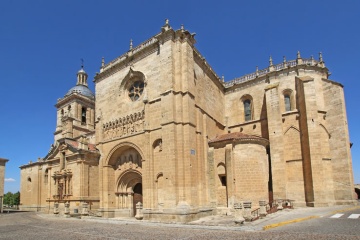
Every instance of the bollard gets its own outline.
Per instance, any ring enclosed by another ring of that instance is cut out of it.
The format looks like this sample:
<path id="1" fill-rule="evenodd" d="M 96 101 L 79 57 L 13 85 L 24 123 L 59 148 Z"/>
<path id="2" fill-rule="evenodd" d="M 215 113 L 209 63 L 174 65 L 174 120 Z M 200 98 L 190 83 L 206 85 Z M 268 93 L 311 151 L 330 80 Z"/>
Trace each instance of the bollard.
<path id="1" fill-rule="evenodd" d="M 243 202 L 244 211 L 244 215 L 245 221 L 251 221 L 252 219 L 251 210 L 252 202 L 250 201 L 246 201 L 248 202 Z"/>
<path id="2" fill-rule="evenodd" d="M 64 211 L 65 217 L 70 217 L 70 207 L 69 209 L 70 203 L 69 202 L 65 202 L 64 205 Z"/>
<path id="3" fill-rule="evenodd" d="M 58 202 L 54 202 L 54 206 L 53 213 L 55 214 L 59 214 L 59 203 Z"/>
<path id="4" fill-rule="evenodd" d="M 82 204 L 82 210 L 81 214 L 82 216 L 86 216 L 89 215 L 88 208 L 88 203 L 84 202 Z"/>
<path id="5" fill-rule="evenodd" d="M 260 210 L 259 208 L 259 213 L 261 218 L 265 217 L 267 215 L 266 206 L 266 201 L 264 200 L 260 200 L 259 202 Z"/>
<path id="6" fill-rule="evenodd" d="M 136 213 L 135 218 L 138 220 L 142 220 L 143 218 L 143 211 L 142 213 L 143 206 L 141 202 L 138 202 L 136 205 Z"/>
<path id="7" fill-rule="evenodd" d="M 283 209 L 282 202 L 283 204 L 283 200 L 282 199 L 278 199 L 277 201 L 278 207 L 277 205 L 277 210 L 282 210 Z"/>
<path id="8" fill-rule="evenodd" d="M 245 220 L 243 216 L 243 215 L 242 211 L 243 213 L 242 204 L 240 203 L 234 203 L 235 217 L 235 223 L 238 224 L 243 224 Z"/>

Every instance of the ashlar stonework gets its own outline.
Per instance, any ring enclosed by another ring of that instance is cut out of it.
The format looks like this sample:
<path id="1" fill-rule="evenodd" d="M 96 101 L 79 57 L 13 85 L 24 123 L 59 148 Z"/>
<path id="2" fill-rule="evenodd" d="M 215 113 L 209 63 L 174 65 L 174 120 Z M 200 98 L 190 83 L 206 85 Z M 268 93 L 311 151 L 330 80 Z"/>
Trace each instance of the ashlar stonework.
<path id="1" fill-rule="evenodd" d="M 57 101 L 57 120 L 54 143 L 49 152 L 43 159 L 21 166 L 21 209 L 53 212 L 55 204 L 58 212 L 81 212 L 83 203 L 87 203 L 86 212 L 107 217 L 134 217 L 164 221 L 189 221 L 210 214 L 235 214 L 234 207 L 244 202 L 252 202 L 251 207 L 256 208 L 262 203 L 282 199 L 294 200 L 295 206 L 324 206 L 355 203 L 351 155 L 343 88 L 341 84 L 329 79 L 329 73 L 320 53 L 319 60 L 302 58 L 298 52 L 296 59 L 275 65 L 270 61 L 269 68 L 226 82 L 217 75 L 196 48 L 194 35 L 183 28 L 174 31 L 167 21 L 159 33 L 133 49 L 132 42 L 129 51 L 105 65 L 104 58 L 99 73 L 94 77 L 95 95 L 87 87 L 87 75 L 83 68 L 77 73 L 77 84 L 62 98 Z"/>

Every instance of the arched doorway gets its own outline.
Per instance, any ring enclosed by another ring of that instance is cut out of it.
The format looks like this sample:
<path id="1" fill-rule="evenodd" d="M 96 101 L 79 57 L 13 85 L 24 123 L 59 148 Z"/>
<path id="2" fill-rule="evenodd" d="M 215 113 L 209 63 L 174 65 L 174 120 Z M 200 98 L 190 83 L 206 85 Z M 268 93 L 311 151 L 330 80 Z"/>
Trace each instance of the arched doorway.
<path id="1" fill-rule="evenodd" d="M 109 194 L 105 195 L 105 199 L 107 202 L 104 207 L 114 208 L 114 217 L 126 217 L 135 216 L 136 212 L 136 203 L 140 202 L 143 203 L 142 192 L 142 162 L 143 156 L 139 148 L 130 143 L 122 143 L 115 147 L 110 153 L 108 160 L 108 165 L 104 166 L 104 180 L 107 179 L 108 184 L 104 185 L 108 187 Z"/>
<path id="2" fill-rule="evenodd" d="M 133 188 L 133 212 L 134 216 L 136 213 L 136 204 L 139 202 L 143 203 L 142 188 L 142 183 L 137 183 Z"/>
<path id="3" fill-rule="evenodd" d="M 119 177 L 118 186 L 116 191 L 117 199 L 117 208 L 125 210 L 129 215 L 127 216 L 135 216 L 136 212 L 136 203 L 143 202 L 142 195 L 142 178 L 139 171 L 134 170 L 127 170 Z"/>

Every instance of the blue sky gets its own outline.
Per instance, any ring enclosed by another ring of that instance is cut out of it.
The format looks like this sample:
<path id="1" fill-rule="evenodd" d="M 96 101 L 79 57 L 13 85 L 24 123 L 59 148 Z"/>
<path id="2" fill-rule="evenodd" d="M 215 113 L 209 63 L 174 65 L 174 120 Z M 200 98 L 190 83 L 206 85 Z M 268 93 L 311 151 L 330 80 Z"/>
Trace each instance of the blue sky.
<path id="1" fill-rule="evenodd" d="M 55 103 L 76 83 L 76 73 L 80 68 L 80 58 L 85 59 L 85 68 L 91 80 L 99 70 L 102 56 L 108 62 L 127 51 L 129 47 L 129 40 L 133 39 L 135 46 L 159 32 L 165 18 L 169 18 L 171 27 L 178 29 L 182 23 L 191 32 L 196 32 L 197 47 L 219 76 L 224 75 L 226 81 L 254 71 L 256 66 L 262 69 L 268 66 L 268 59 L 271 54 L 275 63 L 281 63 L 283 55 L 289 60 L 296 58 L 296 51 L 300 51 L 302 57 L 307 58 L 312 55 L 316 58 L 321 50 L 327 66 L 332 74 L 329 78 L 344 84 L 351 142 L 353 142 L 352 153 L 355 183 L 360 183 L 360 136 L 358 98 L 360 86 L 360 30 L 360 0 L 324 1 L 305 0 L 301 1 L 197 1 L 193 0 L 171 1 L 114 1 L 81 1 L 71 0 L 55 1 L 25 0 L 19 1 L 2 0 L 0 4 L 0 117 L 0 157 L 9 158 L 6 169 L 5 191 L 19 191 L 20 179 L 19 166 L 46 155 L 53 140 L 56 121 Z M 94 85 L 90 79 L 90 88 L 94 90 Z"/>

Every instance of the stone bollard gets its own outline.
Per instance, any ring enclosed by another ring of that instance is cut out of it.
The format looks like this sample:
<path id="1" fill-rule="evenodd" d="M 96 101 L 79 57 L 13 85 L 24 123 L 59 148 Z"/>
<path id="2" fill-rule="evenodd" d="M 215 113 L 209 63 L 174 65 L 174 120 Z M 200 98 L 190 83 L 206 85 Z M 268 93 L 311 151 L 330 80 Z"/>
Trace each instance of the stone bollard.
<path id="1" fill-rule="evenodd" d="M 235 223 L 238 224 L 243 224 L 245 220 L 243 216 L 242 209 L 242 204 L 240 203 L 234 203 L 235 217 Z"/>
<path id="2" fill-rule="evenodd" d="M 251 221 L 252 219 L 251 210 L 252 202 L 250 201 L 246 201 L 248 202 L 243 202 L 244 211 L 244 215 L 245 221 Z"/>
<path id="3" fill-rule="evenodd" d="M 88 208 L 88 203 L 84 202 L 82 204 L 82 210 L 81 214 L 82 216 L 86 216 L 89 215 Z"/>
<path id="4" fill-rule="evenodd" d="M 69 209 L 70 203 L 69 202 L 65 202 L 64 205 L 64 211 L 65 217 L 70 217 L 70 207 Z"/>
<path id="5" fill-rule="evenodd" d="M 277 210 L 282 210 L 283 209 L 282 202 L 283 204 L 283 200 L 282 199 L 278 199 L 277 201 L 278 207 L 277 205 Z"/>
<path id="6" fill-rule="evenodd" d="M 53 213 L 55 214 L 59 214 L 59 203 L 58 202 L 54 202 L 54 206 Z"/>
<path id="7" fill-rule="evenodd" d="M 267 215 L 266 206 L 266 201 L 264 200 L 260 200 L 259 202 L 260 210 L 259 208 L 259 213 L 261 218 L 265 217 Z"/>
<path id="8" fill-rule="evenodd" d="M 138 202 L 136 205 L 136 213 L 135 218 L 138 220 L 142 220 L 143 218 L 143 206 L 141 202 Z"/>

